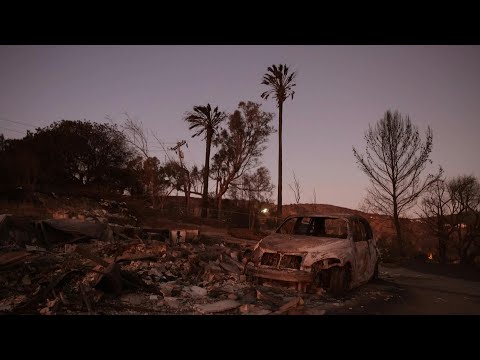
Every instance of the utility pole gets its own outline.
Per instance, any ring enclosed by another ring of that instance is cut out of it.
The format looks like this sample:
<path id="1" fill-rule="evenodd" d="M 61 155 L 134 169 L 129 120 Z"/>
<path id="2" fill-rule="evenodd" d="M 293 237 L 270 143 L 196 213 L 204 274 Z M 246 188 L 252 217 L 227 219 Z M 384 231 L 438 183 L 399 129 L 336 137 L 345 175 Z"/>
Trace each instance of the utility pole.
<path id="1" fill-rule="evenodd" d="M 181 167 L 184 168 L 183 162 L 184 156 L 183 152 L 182 152 L 181 148 L 184 144 L 188 149 L 188 145 L 185 140 L 183 140 L 176 143 L 178 144 L 174 147 L 169 148 L 174 151 L 178 154 Z"/>

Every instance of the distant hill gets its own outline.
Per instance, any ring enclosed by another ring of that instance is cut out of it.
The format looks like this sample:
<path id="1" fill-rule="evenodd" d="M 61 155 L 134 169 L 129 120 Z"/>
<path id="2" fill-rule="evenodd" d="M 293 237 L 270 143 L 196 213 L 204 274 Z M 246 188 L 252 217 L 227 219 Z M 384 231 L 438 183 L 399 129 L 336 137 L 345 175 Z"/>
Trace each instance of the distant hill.
<path id="1" fill-rule="evenodd" d="M 355 214 L 364 216 L 368 215 L 360 211 L 342 207 L 328 204 L 300 204 L 298 205 L 292 204 L 288 205 L 283 205 L 283 215 L 289 215 L 297 213 L 317 213 L 321 214 L 332 213 L 342 213 Z"/>

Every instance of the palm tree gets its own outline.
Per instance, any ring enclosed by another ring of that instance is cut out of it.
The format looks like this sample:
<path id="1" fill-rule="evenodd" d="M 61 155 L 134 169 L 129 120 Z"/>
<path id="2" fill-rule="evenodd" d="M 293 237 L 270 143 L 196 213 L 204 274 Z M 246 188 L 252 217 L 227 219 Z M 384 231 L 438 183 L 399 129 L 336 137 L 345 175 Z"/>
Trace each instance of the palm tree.
<path id="1" fill-rule="evenodd" d="M 202 210 L 201 213 L 202 217 L 207 217 L 208 199 L 208 188 L 209 170 L 210 150 L 213 136 L 217 130 L 219 124 L 226 118 L 226 114 L 223 112 L 219 112 L 217 106 L 212 110 L 211 105 L 207 104 L 206 106 L 194 106 L 193 111 L 188 113 L 187 114 L 184 120 L 189 123 L 189 130 L 193 130 L 197 131 L 192 136 L 192 138 L 201 135 L 205 132 L 206 146 L 206 152 L 203 179 Z"/>
<path id="2" fill-rule="evenodd" d="M 271 88 L 261 94 L 262 99 L 267 99 L 272 94 L 276 101 L 279 109 L 279 147 L 278 170 L 278 190 L 277 213 L 278 218 L 282 218 L 282 125 L 283 103 L 290 95 L 293 101 L 294 92 L 293 87 L 297 85 L 294 82 L 296 76 L 296 72 L 289 73 L 289 68 L 285 65 L 280 64 L 279 66 L 273 65 L 267 69 L 267 73 L 263 77 L 262 85 L 266 85 Z"/>

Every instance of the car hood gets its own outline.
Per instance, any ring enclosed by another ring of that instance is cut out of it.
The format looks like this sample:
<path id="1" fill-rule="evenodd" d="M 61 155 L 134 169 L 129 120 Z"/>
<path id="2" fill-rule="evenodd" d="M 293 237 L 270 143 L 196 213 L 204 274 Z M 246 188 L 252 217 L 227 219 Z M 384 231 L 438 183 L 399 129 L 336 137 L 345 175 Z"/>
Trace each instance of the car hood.
<path id="1" fill-rule="evenodd" d="M 333 248 L 343 248 L 344 246 L 348 246 L 348 239 L 343 239 L 323 237 L 296 235 L 279 234 L 275 233 L 266 237 L 259 242 L 259 247 L 263 250 L 269 250 L 277 252 L 291 252 L 295 253 L 317 251 L 327 251 Z"/>

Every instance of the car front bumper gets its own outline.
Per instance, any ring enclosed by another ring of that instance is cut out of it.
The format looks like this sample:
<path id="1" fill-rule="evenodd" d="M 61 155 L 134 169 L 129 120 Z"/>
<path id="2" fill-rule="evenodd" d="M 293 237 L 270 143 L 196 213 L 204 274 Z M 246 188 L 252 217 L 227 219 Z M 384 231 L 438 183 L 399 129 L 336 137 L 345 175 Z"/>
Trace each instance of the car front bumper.
<path id="1" fill-rule="evenodd" d="M 289 282 L 302 283 L 309 283 L 313 281 L 313 273 L 300 270 L 280 269 L 271 268 L 265 267 L 254 266 L 252 263 L 248 263 L 245 270 L 245 274 L 251 276 L 273 280 L 285 281 Z"/>

